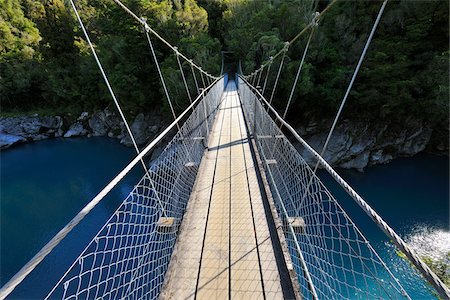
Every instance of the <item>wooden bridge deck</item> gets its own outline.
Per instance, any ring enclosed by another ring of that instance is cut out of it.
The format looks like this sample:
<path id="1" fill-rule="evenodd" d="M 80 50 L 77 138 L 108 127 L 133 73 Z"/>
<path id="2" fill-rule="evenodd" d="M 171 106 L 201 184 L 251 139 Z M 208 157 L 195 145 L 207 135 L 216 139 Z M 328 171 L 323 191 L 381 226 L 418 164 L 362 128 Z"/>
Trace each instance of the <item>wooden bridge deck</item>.
<path id="1" fill-rule="evenodd" d="M 200 167 L 196 183 L 183 220 L 181 231 L 167 274 L 165 285 L 161 297 L 167 299 L 186 299 L 190 298 L 207 299 L 224 299 L 228 298 L 239 299 L 282 299 L 283 295 L 277 264 L 266 218 L 261 194 L 250 149 L 244 118 L 235 83 L 230 81 L 224 93 L 224 97 L 211 130 L 208 149 Z"/>

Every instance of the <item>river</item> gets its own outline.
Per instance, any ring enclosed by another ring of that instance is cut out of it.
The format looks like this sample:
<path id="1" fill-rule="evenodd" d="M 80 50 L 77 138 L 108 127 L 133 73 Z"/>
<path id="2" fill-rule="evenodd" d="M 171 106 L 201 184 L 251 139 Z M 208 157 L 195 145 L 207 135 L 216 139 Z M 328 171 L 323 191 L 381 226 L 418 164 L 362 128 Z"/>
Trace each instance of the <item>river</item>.
<path id="1" fill-rule="evenodd" d="M 8 280 L 103 187 L 134 157 L 133 150 L 119 144 L 116 140 L 105 138 L 81 138 L 77 139 L 57 139 L 22 145 L 1 152 L 0 162 L 1 174 L 0 190 L 1 204 L 0 220 L 1 232 L 1 263 L 0 280 L 2 285 Z M 449 215 L 449 158 L 421 154 L 411 158 L 398 159 L 387 165 L 370 167 L 363 173 L 346 170 L 337 170 L 380 214 L 398 233 L 419 248 L 426 248 L 430 256 L 438 256 L 450 250 Z M 141 175 L 141 171 L 136 169 L 124 179 L 108 198 L 104 199 L 68 237 L 44 261 L 29 277 L 14 295 L 21 298 L 35 295 L 44 295 L 51 283 L 56 281 L 83 249 L 87 243 L 130 191 Z M 405 271 L 409 267 L 395 252 L 385 236 L 328 175 L 321 170 L 320 176 L 374 246 L 382 257 L 393 269 L 414 299 L 430 298 L 431 294 L 421 280 L 415 275 Z"/>

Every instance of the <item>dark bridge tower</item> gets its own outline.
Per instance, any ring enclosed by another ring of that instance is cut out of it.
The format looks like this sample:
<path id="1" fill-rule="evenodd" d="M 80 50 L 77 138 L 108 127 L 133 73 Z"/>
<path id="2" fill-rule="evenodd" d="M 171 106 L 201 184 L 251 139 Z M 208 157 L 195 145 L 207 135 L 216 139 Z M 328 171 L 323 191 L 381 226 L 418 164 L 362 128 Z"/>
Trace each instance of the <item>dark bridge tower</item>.
<path id="1" fill-rule="evenodd" d="M 229 51 L 223 51 L 221 52 L 222 56 L 222 67 L 221 74 L 223 74 L 227 73 L 229 79 L 233 79 L 233 81 L 236 77 L 236 73 L 238 72 L 238 60 L 235 56 L 233 52 Z"/>

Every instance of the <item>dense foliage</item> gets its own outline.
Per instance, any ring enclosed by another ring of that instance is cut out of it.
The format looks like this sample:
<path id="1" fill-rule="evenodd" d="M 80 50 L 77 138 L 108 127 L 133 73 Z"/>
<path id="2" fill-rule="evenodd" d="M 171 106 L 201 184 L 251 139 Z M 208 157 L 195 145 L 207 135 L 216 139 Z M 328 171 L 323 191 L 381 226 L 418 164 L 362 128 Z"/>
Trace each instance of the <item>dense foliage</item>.
<path id="1" fill-rule="evenodd" d="M 431 122 L 448 122 L 449 85 L 448 80 L 449 55 L 448 46 L 448 1 L 390 1 L 387 7 L 365 61 L 349 99 L 345 113 L 353 118 L 378 118 L 394 120 L 400 120 L 409 116 L 425 118 Z M 344 1 L 333 6 L 321 21 L 312 41 L 294 98 L 295 104 L 291 112 L 297 116 L 303 114 L 305 120 L 334 114 L 348 84 L 381 3 L 377 1 Z M 289 41 L 311 19 L 310 10 L 314 3 L 306 1 L 280 1 L 274 5 L 267 2 L 249 1 L 245 4 L 224 12 L 223 28 L 231 28 L 224 31 L 226 47 L 243 58 L 244 72 L 251 72 L 269 57 L 282 48 L 284 41 Z M 299 41 L 291 46 L 287 54 L 277 95 L 277 105 L 280 110 L 285 106 L 305 45 L 307 33 Z M 279 60 L 273 64 L 269 79 L 269 88 L 273 85 Z M 319 3 L 319 10 L 323 9 L 326 3 Z"/>
<path id="2" fill-rule="evenodd" d="M 78 111 L 102 108 L 112 102 L 72 12 L 63 0 L 0 0 L 0 98 L 3 112 L 41 109 Z M 448 79 L 449 54 L 448 45 L 448 1 L 414 1 L 403 0 L 389 2 L 375 37 L 344 111 L 346 117 L 380 119 L 402 122 L 407 117 L 421 118 L 437 127 L 448 129 L 449 90 Z M 125 0 L 126 4 L 140 15 L 147 17 L 151 26 L 210 72 L 217 75 L 220 69 L 220 50 L 232 51 L 242 62 L 244 73 L 249 73 L 275 53 L 310 21 L 312 10 L 322 10 L 329 1 L 281 0 L 264 1 L 242 0 Z M 309 120 L 332 116 L 342 98 L 360 53 L 381 3 L 377 1 L 339 1 L 322 19 L 315 33 L 294 97 L 294 104 L 290 112 L 291 121 Z M 129 114 L 164 107 L 161 86 L 141 27 L 111 0 L 78 0 L 77 4 L 111 80 L 112 85 Z M 275 99 L 275 105 L 282 110 L 290 91 L 306 40 L 307 34 L 289 48 Z M 175 57 L 163 44 L 156 43 L 158 55 L 179 110 L 187 103 Z M 270 92 L 280 60 L 273 64 L 268 86 Z"/>
<path id="3" fill-rule="evenodd" d="M 14 111 L 40 110 L 44 108 L 48 111 L 76 112 L 103 108 L 111 103 L 111 99 L 88 46 L 72 12 L 62 0 L 0 0 L 0 95 L 3 112 Z M 162 89 L 143 29 L 119 7 L 111 0 L 79 0 L 77 5 L 116 94 L 128 113 L 134 114 L 142 110 L 146 111 L 166 107 L 162 97 Z M 132 9 L 148 19 L 149 25 L 159 32 L 172 43 L 177 45 L 181 51 L 212 72 L 217 74 L 220 69 L 220 42 L 208 35 L 208 23 L 207 12 L 193 0 L 130 0 L 125 2 Z M 185 104 L 177 101 L 186 101 L 186 94 L 176 95 L 183 88 L 175 55 L 153 38 L 158 58 L 177 106 L 184 108 Z M 185 64 L 186 72 L 191 69 Z"/>
<path id="4" fill-rule="evenodd" d="M 433 126 L 436 139 L 448 139 L 449 103 L 449 51 L 448 47 L 449 27 L 449 0 L 420 1 L 392 0 L 388 5 L 362 68 L 344 111 L 344 117 L 402 124 L 406 118 L 417 118 Z M 0 0 L 0 100 L 2 113 L 24 113 L 38 111 L 46 113 L 77 113 L 105 108 L 112 102 L 89 48 L 72 11 L 64 0 Z M 145 17 L 154 29 L 212 74 L 218 74 L 220 69 L 220 50 L 232 51 L 236 59 L 241 60 L 245 74 L 252 72 L 278 51 L 310 21 L 314 10 L 322 10 L 330 1 L 300 0 L 122 0 L 132 10 Z M 321 20 L 315 34 L 293 98 L 294 102 L 289 115 L 290 121 L 298 123 L 328 119 L 333 116 L 342 98 L 381 3 L 377 1 L 339 1 Z M 128 114 L 135 115 L 140 111 L 167 110 L 155 65 L 141 27 L 111 0 L 77 0 L 77 5 L 116 93 Z M 187 102 L 176 59 L 172 52 L 154 39 L 160 63 L 177 110 L 183 109 Z M 274 103 L 279 110 L 285 107 L 304 48 L 307 34 L 289 48 Z M 448 264 L 426 258 L 427 262 L 444 281 L 449 285 Z M 268 79 L 268 92 L 271 92 L 279 64 L 278 59 L 272 66 Z M 189 66 L 184 64 L 185 71 L 189 74 Z"/>

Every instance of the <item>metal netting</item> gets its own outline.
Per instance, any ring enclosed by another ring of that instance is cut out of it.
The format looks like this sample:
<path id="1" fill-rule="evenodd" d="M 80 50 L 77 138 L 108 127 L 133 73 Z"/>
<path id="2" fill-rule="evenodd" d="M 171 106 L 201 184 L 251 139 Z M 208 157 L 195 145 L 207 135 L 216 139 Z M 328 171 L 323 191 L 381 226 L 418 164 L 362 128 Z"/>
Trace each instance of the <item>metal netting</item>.
<path id="1" fill-rule="evenodd" d="M 207 142 L 209 130 L 216 114 L 224 87 L 224 78 L 216 83 L 199 103 L 192 113 L 159 157 L 151 163 L 149 171 L 140 181 L 51 291 L 45 298 L 76 299 L 100 298 L 107 299 L 129 298 L 136 299 L 155 299 L 159 295 L 169 263 L 181 221 L 195 181 L 197 173 Z"/>
<path id="2" fill-rule="evenodd" d="M 306 298 L 333 299 L 376 299 L 409 298 L 397 280 L 347 214 L 317 176 L 313 172 L 269 115 L 264 107 L 246 83 L 240 78 L 239 83 L 239 92 L 248 124 L 256 142 L 257 148 L 278 213 L 283 222 L 283 231 L 299 281 L 302 295 Z"/>

